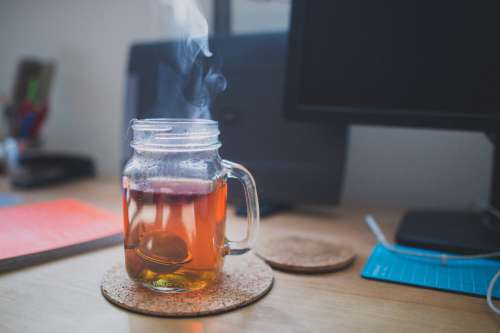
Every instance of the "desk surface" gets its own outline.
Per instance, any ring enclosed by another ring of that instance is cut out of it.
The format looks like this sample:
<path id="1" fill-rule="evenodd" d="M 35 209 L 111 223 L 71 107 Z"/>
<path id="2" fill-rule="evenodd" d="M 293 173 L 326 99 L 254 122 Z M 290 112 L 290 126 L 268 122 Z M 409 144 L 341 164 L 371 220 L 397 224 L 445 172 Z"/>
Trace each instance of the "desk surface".
<path id="1" fill-rule="evenodd" d="M 122 246 L 116 246 L 0 275 L 0 332 L 180 332 L 192 333 L 223 332 L 338 332 L 365 331 L 398 332 L 429 331 L 500 332 L 500 320 L 489 312 L 484 299 L 361 279 L 359 274 L 375 242 L 362 220 L 366 209 L 340 208 L 331 212 L 300 212 L 280 214 L 262 220 L 261 238 L 290 233 L 334 239 L 351 245 L 359 255 L 354 265 L 341 272 L 318 275 L 295 275 L 275 271 L 275 286 L 264 299 L 245 308 L 217 316 L 188 319 L 168 319 L 143 316 L 125 311 L 110 304 L 101 296 L 99 285 L 104 272 L 113 264 L 123 260 Z M 30 202 L 66 197 L 74 197 L 120 213 L 121 196 L 118 180 L 83 181 L 46 190 L 19 192 Z M 391 236 L 403 210 L 387 209 L 369 210 L 383 221 L 382 228 Z M 244 225 L 243 221 L 230 212 L 227 219 L 230 225 Z M 0 191 L 9 191 L 5 180 L 0 180 Z"/>

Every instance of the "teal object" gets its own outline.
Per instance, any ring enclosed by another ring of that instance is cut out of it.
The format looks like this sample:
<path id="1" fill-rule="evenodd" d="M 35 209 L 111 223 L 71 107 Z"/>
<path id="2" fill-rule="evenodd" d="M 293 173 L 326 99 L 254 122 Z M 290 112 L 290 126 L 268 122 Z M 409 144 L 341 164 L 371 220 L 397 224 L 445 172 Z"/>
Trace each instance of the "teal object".
<path id="1" fill-rule="evenodd" d="M 361 275 L 364 278 L 409 285 L 477 296 L 486 296 L 488 285 L 495 274 L 500 268 L 500 261 L 496 260 L 482 259 L 458 260 L 449 260 L 446 264 L 442 264 L 439 259 L 423 258 L 394 253 L 386 249 L 381 244 L 377 244 L 374 248 L 370 257 L 365 265 Z M 396 246 L 399 248 L 424 253 L 442 254 L 438 252 L 402 246 Z M 500 300 L 500 282 L 498 282 L 493 290 L 493 297 Z"/>

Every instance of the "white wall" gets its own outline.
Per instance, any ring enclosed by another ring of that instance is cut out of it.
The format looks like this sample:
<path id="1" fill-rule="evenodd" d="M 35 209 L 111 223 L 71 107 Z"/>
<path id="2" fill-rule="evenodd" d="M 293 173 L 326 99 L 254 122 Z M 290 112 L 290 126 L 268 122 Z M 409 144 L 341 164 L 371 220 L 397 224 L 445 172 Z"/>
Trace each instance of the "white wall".
<path id="1" fill-rule="evenodd" d="M 169 35 L 159 0 L 17 0 L 0 2 L 0 94 L 11 94 L 17 60 L 24 55 L 54 58 L 57 62 L 57 71 L 51 101 L 50 117 L 44 129 L 43 134 L 47 149 L 79 152 L 95 157 L 100 175 L 119 175 L 122 129 L 124 77 L 128 48 L 132 41 L 156 39 L 166 39 Z M 202 1 L 202 8 L 206 10 L 210 8 L 208 1 Z"/>
<path id="2" fill-rule="evenodd" d="M 454 131 L 422 130 L 404 128 L 387 128 L 354 126 L 351 131 L 344 196 L 345 202 L 358 202 L 396 206 L 419 207 L 452 207 L 462 208 L 469 207 L 477 200 L 488 200 L 491 175 L 492 151 L 491 145 L 484 135 L 477 133 L 469 133 Z"/>
<path id="3" fill-rule="evenodd" d="M 118 175 L 122 130 L 124 73 L 128 47 L 132 41 L 165 38 L 170 35 L 165 31 L 162 13 L 159 9 L 160 0 L 17 0 L 0 2 L 0 93 L 10 93 L 16 63 L 22 55 L 35 55 L 57 59 L 58 67 L 53 94 L 51 115 L 44 132 L 47 148 L 81 152 L 95 157 L 101 175 Z M 471 133 L 367 127 L 353 127 L 351 134 L 343 201 L 390 205 L 464 207 L 477 198 L 487 198 L 491 167 L 491 147 L 483 135 Z M 233 30 L 238 33 L 287 29 L 289 6 L 286 1 L 269 2 L 265 1 L 233 0 Z M 210 0 L 202 0 L 202 9 L 211 21 Z"/>
<path id="4" fill-rule="evenodd" d="M 246 33 L 266 32 L 273 31 L 283 31 L 287 29 L 289 24 L 289 12 L 290 4 L 285 0 L 272 1 L 260 0 L 232 0 L 231 5 L 232 32 L 235 34 Z"/>

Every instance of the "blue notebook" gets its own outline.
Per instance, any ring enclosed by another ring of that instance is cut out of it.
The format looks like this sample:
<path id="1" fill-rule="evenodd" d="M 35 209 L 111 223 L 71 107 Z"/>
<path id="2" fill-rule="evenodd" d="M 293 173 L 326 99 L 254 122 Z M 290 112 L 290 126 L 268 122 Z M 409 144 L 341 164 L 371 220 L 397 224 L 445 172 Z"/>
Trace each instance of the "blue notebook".
<path id="1" fill-rule="evenodd" d="M 381 244 L 376 245 L 361 274 L 363 278 L 371 279 L 416 286 L 472 295 L 482 296 L 486 296 L 486 292 L 491 279 L 500 268 L 500 261 L 496 260 L 479 259 L 469 260 L 450 260 L 446 265 L 442 264 L 439 259 L 421 258 L 398 254 L 386 250 Z M 493 291 L 494 298 L 500 298 L 500 281 L 498 281 Z M 413 251 L 440 254 L 437 252 L 413 248 L 399 246 L 397 247 L 409 249 Z"/>

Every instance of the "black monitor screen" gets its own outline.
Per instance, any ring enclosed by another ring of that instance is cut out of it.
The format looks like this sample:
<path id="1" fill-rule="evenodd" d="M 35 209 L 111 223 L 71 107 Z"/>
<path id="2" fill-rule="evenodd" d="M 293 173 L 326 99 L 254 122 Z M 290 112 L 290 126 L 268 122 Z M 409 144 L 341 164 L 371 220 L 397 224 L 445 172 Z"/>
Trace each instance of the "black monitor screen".
<path id="1" fill-rule="evenodd" d="M 492 116 L 500 112 L 500 5 L 498 0 L 354 0 L 309 1 L 304 0 L 293 10 L 291 33 L 300 35 L 291 37 L 291 51 L 299 54 L 291 58 L 296 84 L 296 105 L 307 106 L 303 109 L 336 112 L 335 105 L 344 111 L 349 110 L 376 113 L 381 110 L 411 113 L 451 115 L 472 114 L 483 116 Z"/>

